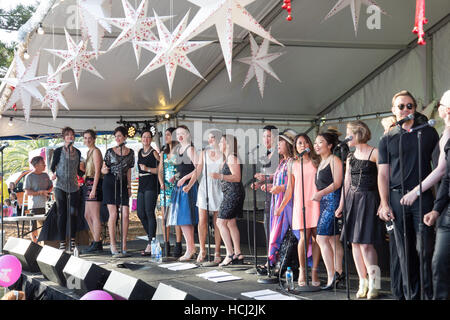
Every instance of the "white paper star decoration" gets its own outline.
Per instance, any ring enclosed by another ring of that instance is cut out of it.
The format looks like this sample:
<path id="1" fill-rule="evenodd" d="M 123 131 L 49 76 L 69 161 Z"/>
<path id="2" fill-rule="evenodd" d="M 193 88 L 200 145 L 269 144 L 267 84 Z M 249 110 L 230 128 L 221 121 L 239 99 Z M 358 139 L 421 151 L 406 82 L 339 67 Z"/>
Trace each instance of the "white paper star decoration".
<path id="1" fill-rule="evenodd" d="M 189 40 L 215 24 L 218 35 L 230 81 L 231 81 L 232 53 L 233 45 L 233 37 L 234 23 L 264 38 L 281 45 L 277 40 L 272 37 L 244 7 L 256 0 L 189 0 L 189 2 L 201 7 L 189 25 L 179 42 Z"/>
<path id="2" fill-rule="evenodd" d="M 42 102 L 42 108 L 47 107 L 51 109 L 52 115 L 55 121 L 58 113 L 58 106 L 60 102 L 68 111 L 69 109 L 68 105 L 62 93 L 62 91 L 71 83 L 61 83 L 61 79 L 62 77 L 61 73 L 54 73 L 54 69 L 50 63 L 48 65 L 48 72 L 47 83 L 40 83 L 46 91 L 45 95 Z"/>
<path id="3" fill-rule="evenodd" d="M 269 41 L 265 39 L 259 48 L 258 45 L 252 35 L 250 33 L 250 38 L 251 56 L 249 57 L 237 59 L 237 61 L 250 65 L 249 69 L 244 82 L 243 87 L 245 87 L 251 79 L 256 78 L 261 97 L 263 97 L 264 93 L 264 88 L 265 84 L 266 72 L 276 79 L 281 82 L 281 81 L 275 73 L 269 64 L 271 62 L 280 56 L 284 54 L 284 52 L 272 53 L 268 53 L 269 45 Z"/>
<path id="4" fill-rule="evenodd" d="M 178 42 L 179 38 L 185 29 L 189 14 L 189 10 L 188 12 L 175 29 L 173 34 L 170 33 L 156 13 L 155 12 L 156 23 L 160 39 L 159 41 L 138 42 L 139 45 L 148 50 L 156 54 L 154 58 L 142 72 L 137 79 L 146 74 L 164 65 L 166 70 L 170 95 L 171 97 L 172 86 L 178 65 L 200 77 L 203 78 L 187 56 L 190 53 L 213 42 L 214 41 L 186 41 Z"/>
<path id="5" fill-rule="evenodd" d="M 3 81 L 15 88 L 12 93 L 4 110 L 10 109 L 17 101 L 21 100 L 23 108 L 25 120 L 28 121 L 30 117 L 31 109 L 31 101 L 33 97 L 42 102 L 43 97 L 37 88 L 42 80 L 43 81 L 47 76 L 36 76 L 39 58 L 39 51 L 34 57 L 30 65 L 26 66 L 18 55 L 15 57 L 16 67 L 16 78 L 4 78 Z"/>
<path id="6" fill-rule="evenodd" d="M 112 4 L 110 0 L 79 0 L 78 4 L 82 35 L 89 40 L 94 51 L 98 54 L 101 43 L 105 33 L 105 30 L 111 33 L 111 27 L 105 18 L 109 18 L 111 14 L 111 10 Z"/>
<path id="7" fill-rule="evenodd" d="M 377 6 L 383 14 L 387 13 L 381 9 L 376 3 L 374 0 L 338 0 L 338 2 L 328 14 L 324 19 L 324 21 L 339 12 L 346 7 L 350 5 L 353 21 L 355 33 L 355 37 L 357 35 L 359 19 L 360 14 L 361 6 L 363 3 L 368 6 L 373 5 Z"/>
<path id="8" fill-rule="evenodd" d="M 73 73 L 77 89 L 78 91 L 79 82 L 81 75 L 83 69 L 84 69 L 99 77 L 102 79 L 104 79 L 92 65 L 89 61 L 98 56 L 94 51 L 87 51 L 87 40 L 81 40 L 78 45 L 74 41 L 65 29 L 66 39 L 68 50 L 49 49 L 44 49 L 49 52 L 65 60 L 58 68 L 55 73 L 61 73 L 73 68 Z M 103 51 L 99 51 L 99 54 L 105 53 Z"/>
<path id="9" fill-rule="evenodd" d="M 106 20 L 123 31 L 120 34 L 112 44 L 108 50 L 115 48 L 128 41 L 131 41 L 134 50 L 137 63 L 139 65 L 141 51 L 141 47 L 136 43 L 140 41 L 157 41 L 158 39 L 151 30 L 156 26 L 155 22 L 155 18 L 146 17 L 147 14 L 148 4 L 147 0 L 142 0 L 140 4 L 136 10 L 134 10 L 130 3 L 126 0 L 122 0 L 122 4 L 125 14 L 125 18 L 111 18 Z M 159 17 L 163 22 L 171 17 Z"/>

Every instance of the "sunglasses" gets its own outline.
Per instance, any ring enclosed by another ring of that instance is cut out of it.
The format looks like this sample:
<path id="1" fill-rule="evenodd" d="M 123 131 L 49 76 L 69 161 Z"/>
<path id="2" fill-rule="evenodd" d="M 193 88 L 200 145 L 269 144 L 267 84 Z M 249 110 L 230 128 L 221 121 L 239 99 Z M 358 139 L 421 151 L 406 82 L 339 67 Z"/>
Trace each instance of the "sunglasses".
<path id="1" fill-rule="evenodd" d="M 399 110 L 402 110 L 406 107 L 408 110 L 412 110 L 414 106 L 412 103 L 409 103 L 405 105 L 403 104 L 401 104 L 397 106 Z"/>

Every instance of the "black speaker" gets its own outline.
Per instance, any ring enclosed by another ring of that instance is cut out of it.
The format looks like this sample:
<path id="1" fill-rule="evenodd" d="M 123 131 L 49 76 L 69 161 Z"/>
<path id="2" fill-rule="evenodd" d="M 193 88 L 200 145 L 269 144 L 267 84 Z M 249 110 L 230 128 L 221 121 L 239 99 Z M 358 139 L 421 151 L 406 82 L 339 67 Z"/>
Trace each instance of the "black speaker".
<path id="1" fill-rule="evenodd" d="M 103 288 L 103 290 L 111 294 L 115 300 L 151 300 L 152 297 L 155 291 L 155 288 L 141 280 L 116 271 L 112 271 L 107 280 Z"/>
<path id="2" fill-rule="evenodd" d="M 49 280 L 57 283 L 62 286 L 66 286 L 66 280 L 63 273 L 63 270 L 69 259 L 70 255 L 61 250 L 48 246 L 44 246 L 40 252 L 37 258 L 37 263 L 43 275 Z"/>
<path id="3" fill-rule="evenodd" d="M 188 293 L 163 283 L 159 283 L 157 289 L 152 298 L 152 300 L 198 300 L 193 296 L 189 294 Z"/>
<path id="4" fill-rule="evenodd" d="M 90 291 L 95 290 L 101 290 L 103 287 L 109 275 L 110 271 L 100 267 L 93 263 L 74 256 L 70 256 L 70 258 L 64 268 L 63 273 L 66 280 L 66 284 L 67 288 L 75 291 L 75 293 L 81 296 Z"/>
<path id="5" fill-rule="evenodd" d="M 20 261 L 22 265 L 22 270 L 28 271 L 34 273 L 36 273 L 40 271 L 39 267 L 37 263 L 36 259 L 40 252 L 42 247 L 35 243 L 30 240 L 23 239 L 10 237 L 4 247 L 4 251 L 9 254 L 17 257 Z"/>

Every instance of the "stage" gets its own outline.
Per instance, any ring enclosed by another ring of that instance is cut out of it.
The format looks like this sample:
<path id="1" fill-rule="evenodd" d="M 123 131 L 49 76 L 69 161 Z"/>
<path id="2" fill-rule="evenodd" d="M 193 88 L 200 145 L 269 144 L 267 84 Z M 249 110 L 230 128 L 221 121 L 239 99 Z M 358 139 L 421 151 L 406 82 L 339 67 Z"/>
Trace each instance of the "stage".
<path id="1" fill-rule="evenodd" d="M 272 284 L 258 284 L 258 278 L 267 278 L 245 272 L 254 267 L 253 255 L 250 255 L 248 245 L 243 245 L 242 250 L 245 256 L 245 265 L 218 267 L 209 267 L 199 266 L 193 269 L 174 271 L 160 267 L 158 263 L 152 261 L 147 257 L 141 257 L 140 253 L 147 243 L 143 240 L 128 241 L 128 251 L 132 257 L 120 258 L 113 258 L 109 253 L 109 246 L 104 246 L 104 253 L 94 255 L 82 254 L 78 257 L 90 261 L 109 271 L 116 271 L 141 280 L 156 289 L 161 282 L 187 293 L 192 300 L 252 300 L 252 298 L 245 297 L 242 293 L 268 289 L 286 296 L 300 300 L 347 300 L 347 292 L 345 288 L 345 282 L 335 290 L 329 291 L 320 291 L 308 293 L 301 293 L 297 292 L 289 293 L 282 289 L 278 281 Z M 14 289 L 25 291 L 29 299 L 38 300 L 77 300 L 81 297 L 73 291 L 45 279 L 41 273 L 31 273 L 24 271 L 18 282 L 14 285 Z M 218 283 L 196 276 L 214 270 L 223 271 L 243 279 Z M 377 300 L 392 300 L 390 293 L 390 279 L 382 275 L 380 295 Z M 358 278 L 351 263 L 350 270 L 350 299 L 354 300 L 358 285 Z M 322 262 L 319 267 L 319 276 L 323 287 L 326 281 L 326 273 Z M 263 264 L 265 247 L 258 247 L 258 264 Z M 162 264 L 176 263 L 174 257 L 171 261 L 166 261 Z M 224 256 L 224 248 L 221 249 L 222 257 Z M 284 286 L 284 278 L 280 284 Z"/>

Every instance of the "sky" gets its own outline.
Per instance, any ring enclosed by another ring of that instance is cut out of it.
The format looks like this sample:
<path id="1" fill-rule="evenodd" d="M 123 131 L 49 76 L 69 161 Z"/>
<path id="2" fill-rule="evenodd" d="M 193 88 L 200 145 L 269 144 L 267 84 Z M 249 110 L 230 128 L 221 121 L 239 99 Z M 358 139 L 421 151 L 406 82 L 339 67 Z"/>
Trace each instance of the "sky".
<path id="1" fill-rule="evenodd" d="M 10 10 L 17 6 L 19 4 L 27 5 L 39 3 L 39 0 L 0 0 L 0 8 L 6 10 Z M 0 30 L 0 41 L 9 43 L 13 41 L 17 41 L 17 32 L 9 32 L 4 30 Z"/>

